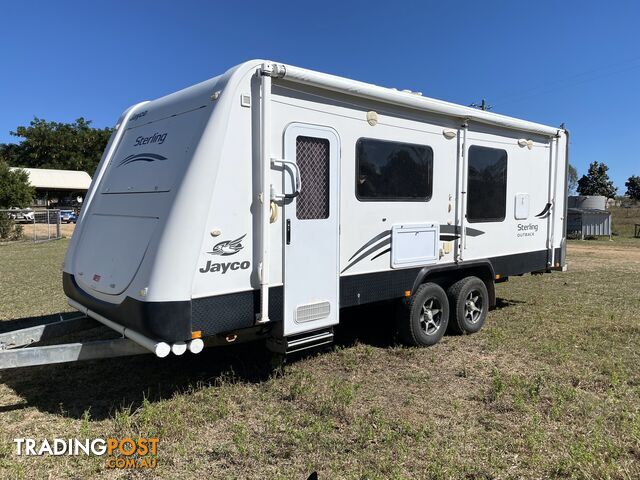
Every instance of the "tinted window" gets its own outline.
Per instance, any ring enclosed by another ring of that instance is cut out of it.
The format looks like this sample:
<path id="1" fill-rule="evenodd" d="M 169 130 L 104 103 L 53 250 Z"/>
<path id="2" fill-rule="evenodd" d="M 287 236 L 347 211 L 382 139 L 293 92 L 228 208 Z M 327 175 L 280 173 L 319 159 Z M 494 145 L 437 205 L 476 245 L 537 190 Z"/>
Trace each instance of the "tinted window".
<path id="1" fill-rule="evenodd" d="M 504 220 L 506 211 L 507 165 L 507 154 L 505 150 L 476 146 L 469 147 L 467 203 L 467 218 L 469 222 L 494 222 Z"/>
<path id="2" fill-rule="evenodd" d="M 356 145 L 356 195 L 359 200 L 383 200 L 422 201 L 430 199 L 432 191 L 433 150 L 427 146 L 370 139 L 360 139 Z"/>

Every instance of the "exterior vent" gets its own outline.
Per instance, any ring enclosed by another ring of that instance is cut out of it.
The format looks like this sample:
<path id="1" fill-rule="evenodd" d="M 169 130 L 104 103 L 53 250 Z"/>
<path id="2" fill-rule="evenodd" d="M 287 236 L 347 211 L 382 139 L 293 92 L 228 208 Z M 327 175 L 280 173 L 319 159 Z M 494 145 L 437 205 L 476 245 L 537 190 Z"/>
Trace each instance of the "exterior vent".
<path id="1" fill-rule="evenodd" d="M 328 301 L 304 305 L 297 307 L 295 315 L 295 320 L 297 323 L 301 323 L 319 320 L 328 317 L 330 313 L 330 304 Z"/>

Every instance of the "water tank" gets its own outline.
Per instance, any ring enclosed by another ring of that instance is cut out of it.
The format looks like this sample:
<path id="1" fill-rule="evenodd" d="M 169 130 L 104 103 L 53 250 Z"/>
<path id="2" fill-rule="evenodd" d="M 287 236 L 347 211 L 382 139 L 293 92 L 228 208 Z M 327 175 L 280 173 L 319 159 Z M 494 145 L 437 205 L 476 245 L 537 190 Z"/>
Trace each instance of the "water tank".
<path id="1" fill-rule="evenodd" d="M 591 195 L 589 196 L 569 196 L 568 201 L 568 208 L 592 209 L 605 210 L 606 208 L 606 196 L 595 196 Z"/>

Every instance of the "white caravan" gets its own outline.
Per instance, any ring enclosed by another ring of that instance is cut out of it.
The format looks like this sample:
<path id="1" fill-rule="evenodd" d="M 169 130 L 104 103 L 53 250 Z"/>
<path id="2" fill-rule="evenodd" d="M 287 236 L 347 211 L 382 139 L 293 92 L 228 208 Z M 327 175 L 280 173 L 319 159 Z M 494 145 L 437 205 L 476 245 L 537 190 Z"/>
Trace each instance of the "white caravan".
<path id="1" fill-rule="evenodd" d="M 431 345 L 438 341 L 446 329 L 470 333 L 478 331 L 495 301 L 494 284 L 516 275 L 564 270 L 568 131 L 423 97 L 420 93 L 385 88 L 274 62 L 257 60 L 240 64 L 217 77 L 156 100 L 136 104 L 123 113 L 96 172 L 64 262 L 64 289 L 71 305 L 159 355 L 201 350 L 203 342 L 215 345 L 265 337 L 272 349 L 288 352 L 330 342 L 342 308 L 394 299 L 403 305 L 396 320 L 400 338 L 410 345 Z"/>

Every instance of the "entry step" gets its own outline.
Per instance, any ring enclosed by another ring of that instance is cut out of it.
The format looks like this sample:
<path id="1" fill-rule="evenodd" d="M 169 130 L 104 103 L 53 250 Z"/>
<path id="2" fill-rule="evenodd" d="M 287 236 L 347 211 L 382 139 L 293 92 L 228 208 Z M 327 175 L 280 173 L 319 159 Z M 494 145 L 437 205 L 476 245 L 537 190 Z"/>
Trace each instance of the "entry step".
<path id="1" fill-rule="evenodd" d="M 273 338 L 269 339 L 268 344 L 269 349 L 279 353 L 290 354 L 332 343 L 334 338 L 333 328 L 329 327 L 324 329 L 311 331 L 298 334 L 282 338 Z"/>

